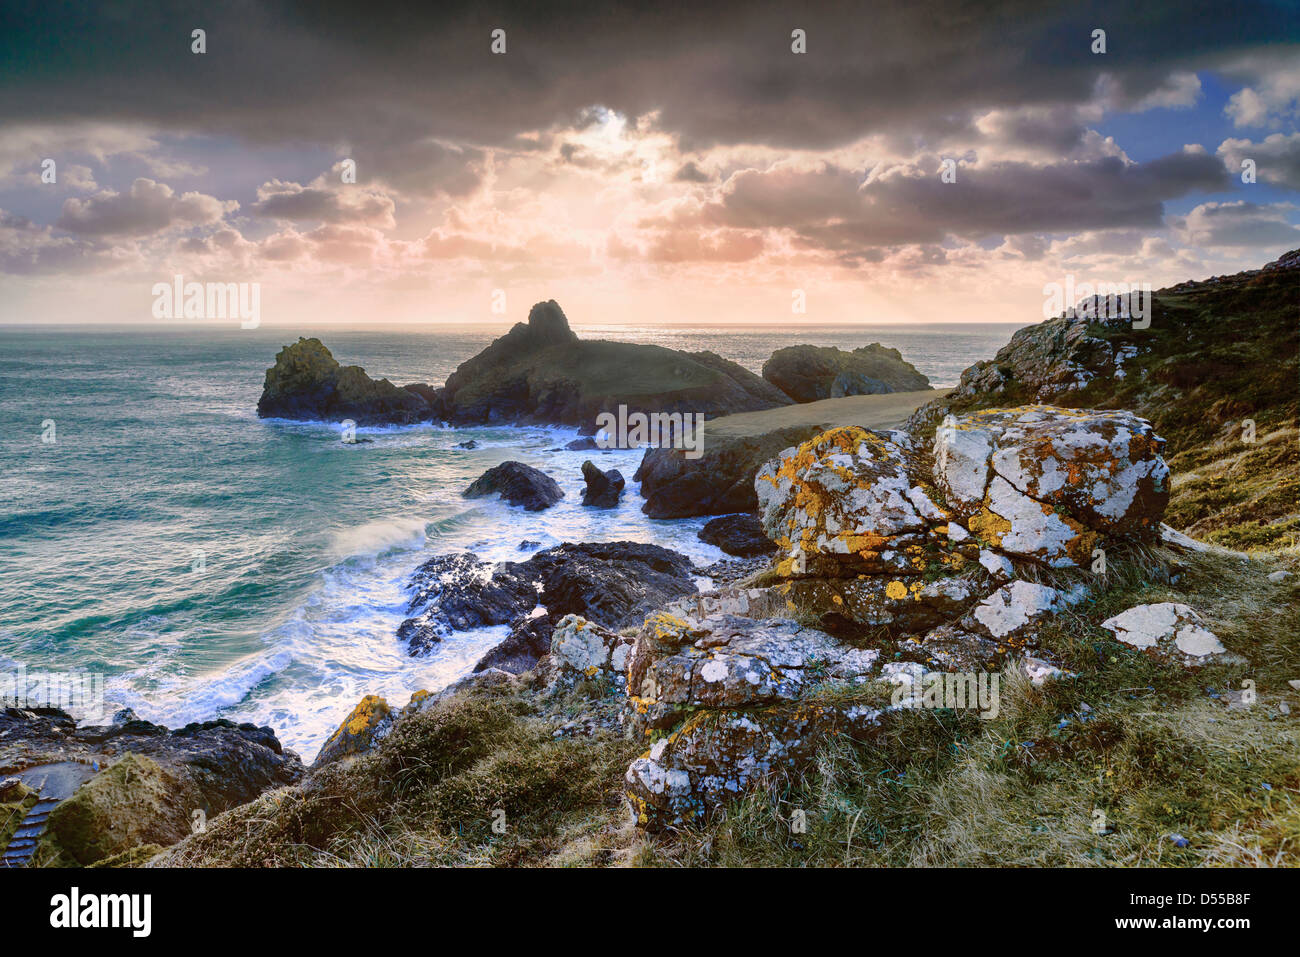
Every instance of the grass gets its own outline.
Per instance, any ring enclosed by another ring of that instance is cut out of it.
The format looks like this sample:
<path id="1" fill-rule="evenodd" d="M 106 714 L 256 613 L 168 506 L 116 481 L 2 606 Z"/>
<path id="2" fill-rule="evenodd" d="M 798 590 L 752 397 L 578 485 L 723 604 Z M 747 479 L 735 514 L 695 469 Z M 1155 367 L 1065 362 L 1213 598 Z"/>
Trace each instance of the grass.
<path id="1" fill-rule="evenodd" d="M 1035 689 L 1011 670 L 1003 674 L 997 718 L 943 709 L 905 713 L 873 744 L 830 739 L 801 773 L 780 773 L 703 825 L 649 837 L 634 828 L 621 795 L 623 773 L 639 749 L 612 725 L 618 702 L 609 687 L 592 681 L 551 702 L 528 690 L 484 689 L 456 696 L 399 723 L 375 753 L 314 772 L 304 784 L 268 794 L 209 822 L 207 833 L 192 836 L 156 860 L 168 864 L 332 866 L 684 866 L 1222 866 L 1300 864 L 1300 698 L 1286 683 L 1300 677 L 1297 574 L 1275 584 L 1266 575 L 1279 567 L 1300 573 L 1300 554 L 1293 550 L 1262 560 L 1203 554 L 1180 556 L 1161 548 L 1132 548 L 1115 552 L 1089 599 L 1055 618 L 1042 637 L 1076 676 Z M 1182 601 L 1200 610 L 1238 660 L 1194 670 L 1159 662 L 1114 640 L 1098 623 L 1136 602 Z M 876 700 L 888 695 L 884 685 L 853 689 L 830 685 L 824 695 Z M 555 737 L 556 729 L 573 719 L 600 718 L 592 736 Z M 1086 573 L 1042 572 L 1043 580 L 1065 585 Z M 1244 705 L 1240 691 L 1250 680 L 1258 698 Z M 504 833 L 492 829 L 496 810 L 504 811 Z"/>

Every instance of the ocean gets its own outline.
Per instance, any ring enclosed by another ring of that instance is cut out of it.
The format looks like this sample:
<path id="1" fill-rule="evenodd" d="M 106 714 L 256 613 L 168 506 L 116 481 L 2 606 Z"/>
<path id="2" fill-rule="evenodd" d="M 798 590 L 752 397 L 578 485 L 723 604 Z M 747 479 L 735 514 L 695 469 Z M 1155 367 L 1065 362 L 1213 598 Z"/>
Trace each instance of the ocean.
<path id="1" fill-rule="evenodd" d="M 401 706 L 415 689 L 438 690 L 464 674 L 508 629 L 502 627 L 457 633 L 426 658 L 410 658 L 394 633 L 406 614 L 408 576 L 424 560 L 437 553 L 470 550 L 487 559 L 519 559 L 563 541 L 635 540 L 674 548 L 706 565 L 724 555 L 695 537 L 706 519 L 649 520 L 632 477 L 642 454 L 636 450 L 603 453 L 601 468 L 619 467 L 630 483 L 619 508 L 607 511 L 582 508 L 580 464 L 590 453 L 562 451 L 574 430 L 531 427 L 445 429 L 435 426 L 357 430 L 369 443 L 344 445 L 337 424 L 259 420 L 254 412 L 264 375 L 281 346 L 303 335 L 318 335 L 342 363 L 362 365 L 372 376 L 436 385 L 507 327 L 438 327 L 392 330 L 231 328 L 18 326 L 0 327 L 0 464 L 0 669 L 103 674 L 107 701 L 169 727 L 220 717 L 268 725 L 308 762 L 361 695 L 375 692 Z M 775 349 L 800 342 L 851 348 L 877 341 L 897 349 L 938 387 L 954 385 L 962 369 L 1006 344 L 1017 324 L 804 327 L 799 330 L 680 327 L 574 326 L 579 335 L 717 352 L 757 372 Z M 563 486 L 567 496 L 549 511 L 529 513 L 492 501 L 462 499 L 459 493 L 483 471 L 510 458 L 543 468 Z M 470 438 L 480 443 L 473 451 L 454 447 Z"/>

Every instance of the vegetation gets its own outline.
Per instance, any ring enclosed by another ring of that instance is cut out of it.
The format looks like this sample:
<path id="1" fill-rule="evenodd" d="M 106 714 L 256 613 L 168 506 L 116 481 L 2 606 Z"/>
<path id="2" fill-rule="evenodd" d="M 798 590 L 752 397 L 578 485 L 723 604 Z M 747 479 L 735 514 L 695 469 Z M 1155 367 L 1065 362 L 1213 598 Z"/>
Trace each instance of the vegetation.
<path id="1" fill-rule="evenodd" d="M 610 688 L 593 683 L 550 702 L 530 691 L 482 689 L 450 698 L 400 723 L 373 754 L 316 771 L 304 785 L 274 792 L 225 814 L 157 860 L 169 864 L 364 866 L 453 865 L 668 865 L 788 866 L 1027 865 L 1215 865 L 1300 864 L 1300 725 L 1286 713 L 1300 704 L 1288 681 L 1300 678 L 1300 638 L 1294 626 L 1300 606 L 1300 556 L 1294 551 L 1264 561 L 1136 548 L 1112 555 L 1104 585 L 1089 600 L 1056 618 L 1042 637 L 1076 676 L 1036 689 L 1009 671 L 1002 679 L 998 716 L 986 722 L 973 712 L 919 711 L 902 716 L 873 744 L 832 738 L 804 774 L 781 774 L 701 827 L 648 837 L 633 827 L 621 794 L 623 772 L 638 750 L 611 725 L 618 703 Z M 1181 601 L 1198 608 L 1238 660 L 1194 670 L 1158 662 L 1113 639 L 1098 623 L 1134 603 Z M 557 736 L 557 729 L 585 715 L 597 726 L 592 735 Z M 826 695 L 879 696 L 887 691 L 875 685 L 855 690 L 827 686 Z M 504 834 L 492 830 L 496 810 L 504 810 Z M 1266 576 L 1279 568 L 1294 572 L 1279 583 Z M 801 834 L 790 825 L 797 810 L 807 825 Z"/>

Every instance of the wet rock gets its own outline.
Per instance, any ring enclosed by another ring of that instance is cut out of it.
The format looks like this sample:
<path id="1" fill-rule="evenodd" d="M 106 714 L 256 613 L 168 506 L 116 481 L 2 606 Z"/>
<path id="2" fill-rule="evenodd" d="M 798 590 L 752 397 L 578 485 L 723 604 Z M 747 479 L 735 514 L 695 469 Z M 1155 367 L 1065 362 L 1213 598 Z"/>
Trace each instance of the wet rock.
<path id="1" fill-rule="evenodd" d="M 776 550 L 775 545 L 766 537 L 761 520 L 755 513 L 721 516 L 707 522 L 698 534 L 700 540 L 715 545 L 728 554 L 740 557 L 750 557 L 770 554 Z"/>
<path id="2" fill-rule="evenodd" d="M 899 351 L 874 343 L 849 352 L 832 347 L 804 345 L 783 348 L 775 352 L 763 366 L 762 375 L 797 402 L 808 402 L 837 397 L 923 390 L 931 388 L 928 379 L 903 359 Z"/>
<path id="3" fill-rule="evenodd" d="M 552 624 L 573 613 L 606 627 L 621 628 L 639 624 L 648 612 L 696 589 L 693 567 L 687 556 L 659 546 L 629 542 L 605 543 L 567 543 L 539 552 L 523 562 L 487 563 L 472 554 L 434 557 L 418 568 L 411 581 L 414 591 L 407 611 L 418 613 L 401 624 L 398 633 L 413 655 L 426 653 L 450 632 L 506 623 L 517 627 L 541 603 Z M 500 652 L 506 662 L 528 653 L 542 640 L 536 624 L 507 639 Z"/>
<path id="4" fill-rule="evenodd" d="M 412 656 L 427 653 L 450 633 L 494 625 L 509 624 L 528 614 L 538 604 L 538 586 L 535 577 L 519 563 L 486 563 L 471 552 L 464 554 L 435 556 L 421 565 L 412 577 L 413 594 L 408 604 L 408 612 L 419 612 L 399 625 L 397 636 L 406 643 Z"/>
<path id="5" fill-rule="evenodd" d="M 533 615 L 515 623 L 506 639 L 489 650 L 475 665 L 473 671 L 478 672 L 494 669 L 513 674 L 521 674 L 533 669 L 550 648 L 553 626 L 551 619 L 545 615 Z"/>
<path id="6" fill-rule="evenodd" d="M 430 420 L 436 411 L 427 398 L 410 388 L 399 388 L 386 379 L 373 380 L 358 366 L 341 366 L 318 338 L 299 338 L 298 342 L 284 347 L 276 356 L 275 365 L 267 370 L 262 394 L 257 405 L 258 416 L 301 420 L 338 421 L 351 419 L 360 425 L 410 424 Z"/>
<path id="7" fill-rule="evenodd" d="M 599 450 L 599 446 L 593 437 L 589 436 L 584 436 L 567 443 L 563 448 L 568 451 L 590 451 Z"/>
<path id="8" fill-rule="evenodd" d="M 1103 622 L 1101 626 L 1113 632 L 1117 640 L 1158 657 L 1191 666 L 1196 666 L 1222 659 L 1227 651 L 1216 635 L 1207 628 L 1197 612 L 1185 604 L 1170 602 L 1162 602 L 1135 606 Z"/>
<path id="9" fill-rule="evenodd" d="M 600 508 L 616 508 L 626 482 L 620 471 L 613 469 L 602 471 L 589 460 L 582 464 L 582 473 L 585 483 L 585 488 L 582 501 L 582 505 Z"/>
<path id="10" fill-rule="evenodd" d="M 469 450 L 477 449 L 479 447 L 479 443 L 475 440 L 471 439 L 457 444 L 455 447 L 457 448 Z"/>
<path id="11" fill-rule="evenodd" d="M 516 461 L 508 461 L 488 470 L 468 487 L 462 494 L 465 498 L 476 498 L 499 494 L 502 500 L 511 505 L 521 506 L 527 511 L 538 511 L 552 506 L 563 497 L 564 493 L 556 482 L 540 470 Z"/>

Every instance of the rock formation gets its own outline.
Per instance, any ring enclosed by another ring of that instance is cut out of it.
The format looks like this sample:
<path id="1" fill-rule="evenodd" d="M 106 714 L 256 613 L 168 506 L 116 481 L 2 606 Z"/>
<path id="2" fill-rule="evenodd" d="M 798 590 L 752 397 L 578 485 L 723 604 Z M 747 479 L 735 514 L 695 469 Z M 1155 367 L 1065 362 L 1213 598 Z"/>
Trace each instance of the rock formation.
<path id="1" fill-rule="evenodd" d="M 437 412 L 436 404 L 430 404 L 434 394 L 429 387 L 417 384 L 400 388 L 385 379 L 373 380 L 358 366 L 341 366 L 318 338 L 301 338 L 295 343 L 284 347 L 276 356 L 275 365 L 267 370 L 262 394 L 257 405 L 258 416 L 265 417 L 336 422 L 351 418 L 358 425 L 410 424 L 433 419 Z"/>
<path id="2" fill-rule="evenodd" d="M 1050 648 L 1040 647 L 1040 625 L 1087 597 L 1085 581 L 1062 589 L 1019 577 L 1020 569 L 1081 566 L 1094 546 L 1155 539 L 1169 492 L 1160 439 L 1147 423 L 1128 413 L 1096 413 L 1032 406 L 953 417 L 923 449 L 908 434 L 839 427 L 786 450 L 760 470 L 755 481 L 764 530 L 779 550 L 774 579 L 679 599 L 646 620 L 630 653 L 627 681 L 632 727 L 656 742 L 627 770 L 627 792 L 640 824 L 653 829 L 698 821 L 778 768 L 798 768 L 830 734 L 868 738 L 884 731 L 897 711 L 912 705 L 869 692 L 875 682 L 916 685 L 929 669 L 981 673 L 1013 662 L 1030 681 L 1038 684 L 1062 673 Z"/>
<path id="3" fill-rule="evenodd" d="M 685 556 L 659 546 L 628 542 L 572 544 L 568 543 L 541 551 L 524 562 L 487 563 L 472 554 L 434 557 L 422 565 L 413 575 L 408 613 L 413 614 L 399 628 L 398 637 L 407 642 L 411 654 L 424 654 L 451 632 L 492 625 L 512 624 L 512 635 L 479 663 L 486 667 L 504 667 L 508 670 L 528 670 L 549 645 L 553 623 L 573 612 L 605 627 L 620 628 L 638 624 L 647 613 L 679 596 L 697 591 L 691 564 Z M 534 617 L 539 604 L 545 608 L 544 617 Z"/>
<path id="4" fill-rule="evenodd" d="M 629 412 L 701 413 L 708 417 L 791 404 L 787 396 L 756 375 L 711 353 L 687 353 L 649 345 L 578 339 L 555 300 L 535 304 L 526 323 L 519 323 L 476 356 L 465 362 L 448 378 L 442 395 L 447 417 L 453 424 L 534 423 L 575 426 L 594 434 L 596 417 L 625 405 Z"/>
<path id="5" fill-rule="evenodd" d="M 78 727 L 71 715 L 57 709 L 11 709 L 0 710 L 0 778 L 18 777 L 29 794 L 24 803 L 33 808 L 42 793 L 56 798 L 42 826 L 21 830 L 6 852 L 36 865 L 84 866 L 119 857 L 148 856 L 190 834 L 196 819 L 205 819 L 251 800 L 264 791 L 297 782 L 305 771 L 296 753 L 284 749 L 270 728 L 222 720 L 191 724 L 174 731 L 136 718 L 130 711 L 118 714 L 110 725 Z"/>
<path id="6" fill-rule="evenodd" d="M 763 366 L 762 376 L 798 403 L 845 396 L 917 391 L 931 388 L 928 378 L 903 359 L 899 351 L 874 343 L 851 351 L 808 345 L 787 347 L 776 351 Z"/>
<path id="7" fill-rule="evenodd" d="M 479 498 L 499 494 L 502 500 L 511 505 L 520 506 L 529 511 L 540 511 L 553 505 L 565 496 L 556 482 L 540 470 L 516 461 L 508 461 L 488 470 L 464 490 L 463 496 L 467 498 Z"/>
<path id="8" fill-rule="evenodd" d="M 625 480 L 621 472 L 616 469 L 602 471 L 589 460 L 583 463 L 582 472 L 585 483 L 585 488 L 582 501 L 582 505 L 600 508 L 613 508 L 617 505 L 625 485 Z"/>

